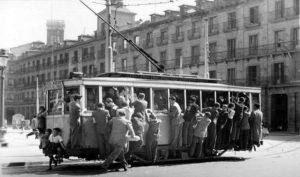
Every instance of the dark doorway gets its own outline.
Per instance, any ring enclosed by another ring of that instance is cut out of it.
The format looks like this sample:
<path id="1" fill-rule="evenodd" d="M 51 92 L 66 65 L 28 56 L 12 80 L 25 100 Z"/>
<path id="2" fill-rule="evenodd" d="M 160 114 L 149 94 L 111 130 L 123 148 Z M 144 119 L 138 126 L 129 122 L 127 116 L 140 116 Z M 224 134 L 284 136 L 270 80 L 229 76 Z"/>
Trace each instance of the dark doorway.
<path id="1" fill-rule="evenodd" d="M 288 102 L 287 95 L 285 94 L 275 94 L 271 96 L 271 130 L 274 131 L 286 131 L 287 129 L 287 118 Z"/>

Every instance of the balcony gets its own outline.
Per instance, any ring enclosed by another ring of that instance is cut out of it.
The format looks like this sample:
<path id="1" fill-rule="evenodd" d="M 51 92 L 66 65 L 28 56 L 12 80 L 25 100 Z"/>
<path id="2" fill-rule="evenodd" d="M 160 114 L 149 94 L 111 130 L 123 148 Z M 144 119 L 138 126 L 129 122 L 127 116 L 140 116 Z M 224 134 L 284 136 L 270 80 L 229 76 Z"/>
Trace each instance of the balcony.
<path id="1" fill-rule="evenodd" d="M 105 57 L 105 50 L 98 50 L 97 54 L 99 59 L 104 59 Z"/>
<path id="2" fill-rule="evenodd" d="M 240 58 L 245 58 L 261 56 L 277 54 L 286 53 L 288 52 L 297 50 L 299 47 L 299 43 L 300 41 L 290 41 L 288 42 L 282 42 L 275 44 L 271 44 L 256 46 L 254 46 L 246 48 L 236 48 L 235 50 L 229 51 L 223 51 L 211 53 L 209 57 L 215 61 L 225 60 L 228 61 L 234 60 Z"/>
<path id="3" fill-rule="evenodd" d="M 256 16 L 250 17 L 245 17 L 244 20 L 244 27 L 247 29 L 258 27 L 261 25 L 261 19 L 260 15 Z"/>
<path id="4" fill-rule="evenodd" d="M 161 37 L 157 37 L 156 42 L 157 46 L 161 46 L 169 44 L 168 43 L 168 36 L 163 36 L 165 37 L 159 36 Z"/>
<path id="5" fill-rule="evenodd" d="M 72 64 L 77 64 L 79 62 L 79 58 L 77 57 L 72 57 Z"/>
<path id="6" fill-rule="evenodd" d="M 291 8 L 286 8 L 281 10 L 277 10 L 270 12 L 269 13 L 269 19 L 271 23 L 273 23 L 289 20 L 294 19 L 298 19 L 299 17 L 299 10 L 297 10 L 293 7 L 289 7 Z"/>
<path id="7" fill-rule="evenodd" d="M 210 26 L 209 24 L 208 31 L 208 35 L 210 36 L 219 34 L 219 24 L 211 24 Z"/>
<path id="8" fill-rule="evenodd" d="M 119 46 L 118 48 L 119 50 L 117 51 L 121 54 L 128 53 L 128 45 L 125 49 L 123 46 Z"/>
<path id="9" fill-rule="evenodd" d="M 233 21 L 228 21 L 223 23 L 223 32 L 226 33 L 236 31 L 240 28 L 238 28 L 239 24 L 238 26 L 238 21 L 236 20 L 231 20 Z"/>
<path id="10" fill-rule="evenodd" d="M 175 43 L 183 42 L 184 40 L 184 32 L 182 32 L 178 33 L 172 34 L 172 42 Z"/>
<path id="11" fill-rule="evenodd" d="M 143 48 L 147 49 L 152 48 L 153 48 L 153 38 L 152 38 L 145 40 L 143 43 Z"/>
<path id="12" fill-rule="evenodd" d="M 196 29 L 192 29 L 188 30 L 188 39 L 190 40 L 199 39 L 201 36 L 201 32 L 200 28 L 194 28 Z"/>
<path id="13" fill-rule="evenodd" d="M 184 57 L 183 60 L 183 67 L 188 67 L 197 66 L 201 64 L 203 64 L 203 62 L 200 62 L 200 56 L 191 56 L 189 57 Z"/>

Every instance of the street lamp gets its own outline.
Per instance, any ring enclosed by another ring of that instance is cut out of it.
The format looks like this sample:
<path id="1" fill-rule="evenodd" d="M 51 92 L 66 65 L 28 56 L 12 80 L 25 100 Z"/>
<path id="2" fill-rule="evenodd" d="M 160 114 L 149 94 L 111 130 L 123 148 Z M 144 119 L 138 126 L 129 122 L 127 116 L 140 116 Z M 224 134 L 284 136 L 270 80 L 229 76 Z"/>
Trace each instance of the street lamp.
<path id="1" fill-rule="evenodd" d="M 4 99 L 4 83 L 5 85 L 4 78 L 4 71 L 7 65 L 8 57 L 7 51 L 3 49 L 0 49 L 0 80 L 0 100 L 1 98 L 0 105 L 0 127 L 1 129 L 4 125 L 4 116 L 5 118 L 4 111 Z"/>

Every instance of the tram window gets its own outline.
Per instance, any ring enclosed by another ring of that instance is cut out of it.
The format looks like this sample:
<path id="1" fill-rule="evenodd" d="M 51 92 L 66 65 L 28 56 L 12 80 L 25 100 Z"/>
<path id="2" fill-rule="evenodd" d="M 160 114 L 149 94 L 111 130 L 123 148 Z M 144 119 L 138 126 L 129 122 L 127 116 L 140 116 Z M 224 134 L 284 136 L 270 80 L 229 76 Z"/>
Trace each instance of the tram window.
<path id="1" fill-rule="evenodd" d="M 186 90 L 186 102 L 187 100 L 186 104 L 187 106 L 190 104 L 188 104 L 191 97 L 195 97 L 196 99 L 196 103 L 199 107 L 200 105 L 200 91 L 198 90 Z"/>
<path id="2" fill-rule="evenodd" d="M 252 93 L 252 103 L 255 104 L 260 104 L 259 95 L 258 93 Z"/>
<path id="3" fill-rule="evenodd" d="M 64 112 L 65 114 L 69 113 L 69 107 L 68 105 L 71 100 L 73 95 L 76 94 L 80 94 L 79 87 L 67 87 L 69 88 L 65 88 L 64 95 L 64 102 L 65 100 L 64 108 Z"/>
<path id="4" fill-rule="evenodd" d="M 214 91 L 202 91 L 202 100 L 203 108 L 212 107 L 213 107 L 215 101 L 214 100 Z"/>
<path id="5" fill-rule="evenodd" d="M 185 110 L 184 107 L 184 90 L 172 89 L 170 89 L 170 96 L 175 96 L 176 100 L 176 101 L 179 105 L 181 109 L 181 110 Z"/>
<path id="6" fill-rule="evenodd" d="M 126 100 L 127 101 L 129 102 L 130 95 L 131 95 L 130 91 L 130 87 L 103 87 L 102 90 L 103 97 L 103 101 L 104 103 L 106 99 L 109 98 L 113 99 L 114 103 L 117 105 L 119 105 L 120 100 L 119 99 L 120 96 L 123 96 Z"/>
<path id="7" fill-rule="evenodd" d="M 153 98 L 154 102 L 153 106 L 154 105 L 153 109 L 157 111 L 164 111 L 168 110 L 168 90 L 166 89 L 159 89 L 153 88 Z"/>
<path id="8" fill-rule="evenodd" d="M 49 90 L 48 93 L 48 114 L 51 115 L 58 115 L 62 113 L 63 102 L 62 97 L 62 91 L 61 89 L 57 89 L 55 90 Z"/>
<path id="9" fill-rule="evenodd" d="M 245 100 L 244 105 L 246 105 L 249 109 L 250 107 L 249 93 L 241 92 L 230 92 L 230 98 L 231 100 L 229 101 L 233 102 L 234 100 L 234 102 L 238 101 L 239 98 L 243 97 Z"/>
<path id="10" fill-rule="evenodd" d="M 150 102 L 150 88 L 134 88 L 134 97 L 132 101 L 136 100 L 138 95 L 140 94 L 138 93 L 144 93 L 145 95 L 145 99 L 148 103 L 147 108 L 150 108 L 151 103 Z"/>
<path id="11" fill-rule="evenodd" d="M 87 110 L 96 110 L 96 107 L 99 102 L 99 91 L 98 93 L 99 87 L 97 86 L 87 86 L 86 89 L 86 102 Z"/>
<path id="12" fill-rule="evenodd" d="M 229 103 L 228 98 L 228 92 L 221 91 L 217 91 L 217 102 L 220 104 L 221 108 L 223 104 L 228 104 Z"/>

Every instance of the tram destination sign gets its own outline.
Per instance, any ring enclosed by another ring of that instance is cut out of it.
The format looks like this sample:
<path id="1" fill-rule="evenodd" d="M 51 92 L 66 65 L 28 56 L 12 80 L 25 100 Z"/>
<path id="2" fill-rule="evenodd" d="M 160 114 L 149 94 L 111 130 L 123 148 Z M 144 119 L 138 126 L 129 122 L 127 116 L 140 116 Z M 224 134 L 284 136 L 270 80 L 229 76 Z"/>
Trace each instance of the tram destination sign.
<path id="1" fill-rule="evenodd" d="M 62 89 L 63 87 L 63 83 L 62 82 L 64 81 L 50 81 L 46 83 L 44 87 L 45 92 L 47 90 L 49 90 Z"/>

